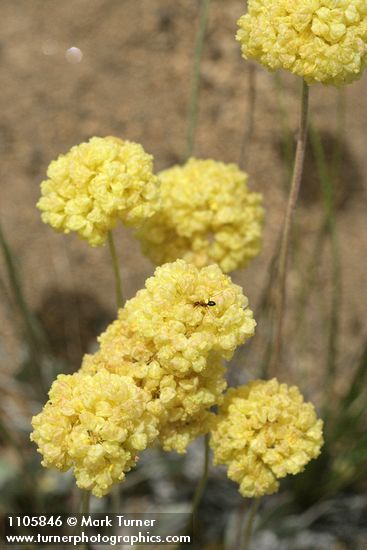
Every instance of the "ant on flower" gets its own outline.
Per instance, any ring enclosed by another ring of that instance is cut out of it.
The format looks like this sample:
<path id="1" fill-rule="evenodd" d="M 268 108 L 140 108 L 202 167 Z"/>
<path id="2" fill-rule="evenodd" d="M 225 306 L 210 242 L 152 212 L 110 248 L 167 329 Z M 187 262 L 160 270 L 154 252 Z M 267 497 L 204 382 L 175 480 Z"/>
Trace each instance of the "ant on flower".
<path id="1" fill-rule="evenodd" d="M 216 302 L 212 300 L 208 300 L 210 301 L 197 301 L 193 303 L 194 308 L 199 307 L 206 307 L 204 308 L 216 306 Z"/>
<path id="2" fill-rule="evenodd" d="M 212 299 L 208 299 L 210 300 L 199 300 L 194 302 L 193 305 L 194 308 L 201 307 L 207 308 L 216 306 L 217 304 L 218 306 L 217 302 Z M 213 297 L 215 297 L 221 295 L 226 290 L 224 289 L 214 294 Z"/>

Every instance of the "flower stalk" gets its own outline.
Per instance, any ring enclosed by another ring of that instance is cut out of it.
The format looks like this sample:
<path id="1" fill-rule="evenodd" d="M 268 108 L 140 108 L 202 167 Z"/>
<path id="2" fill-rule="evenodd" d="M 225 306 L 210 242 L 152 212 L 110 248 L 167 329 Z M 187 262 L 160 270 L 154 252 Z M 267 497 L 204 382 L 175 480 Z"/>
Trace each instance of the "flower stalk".
<path id="1" fill-rule="evenodd" d="M 84 490 L 83 489 L 81 496 L 81 508 L 80 506 L 81 512 L 82 514 L 86 514 L 89 513 L 90 505 L 90 495 L 91 495 L 90 491 Z"/>
<path id="2" fill-rule="evenodd" d="M 109 248 L 112 264 L 114 276 L 115 283 L 116 303 L 118 309 L 124 306 L 124 302 L 122 287 L 122 283 L 121 276 L 118 259 L 113 235 L 110 230 L 108 233 L 108 242 Z"/>
<path id="3" fill-rule="evenodd" d="M 197 33 L 193 65 L 191 92 L 189 107 L 187 132 L 186 139 L 186 149 L 184 159 L 186 160 L 191 157 L 194 149 L 198 117 L 198 104 L 200 85 L 200 71 L 201 61 L 204 45 L 207 27 L 209 11 L 210 0 L 202 0 L 201 3 L 199 24 L 199 28 Z"/>
<path id="4" fill-rule="evenodd" d="M 305 81 L 303 81 L 302 90 L 299 129 L 295 159 L 291 184 L 282 231 L 278 273 L 279 286 L 276 307 L 275 321 L 276 323 L 275 338 L 270 367 L 271 374 L 275 375 L 279 368 L 279 364 L 281 360 L 283 335 L 284 316 L 286 301 L 287 279 L 287 270 L 290 245 L 292 224 L 294 211 L 296 206 L 302 179 L 307 137 L 309 106 L 309 87 Z"/>
<path id="5" fill-rule="evenodd" d="M 194 531 L 196 531 L 197 523 L 197 512 L 207 483 L 209 468 L 209 437 L 210 436 L 206 435 L 204 441 L 204 453 L 203 468 L 202 475 L 197 485 L 194 495 L 192 503 L 192 514 Z"/>
<path id="6" fill-rule="evenodd" d="M 244 550 L 248 550 L 252 535 L 254 522 L 261 498 L 259 497 L 254 499 L 253 499 L 248 518 L 245 530 L 242 549 Z"/>
<path id="7" fill-rule="evenodd" d="M 84 491 L 83 489 L 81 496 L 81 504 L 80 511 L 81 509 L 81 514 L 89 514 L 90 510 L 90 498 L 91 494 L 90 491 Z M 88 546 L 85 542 L 80 546 L 81 550 L 87 550 Z"/>
<path id="8" fill-rule="evenodd" d="M 254 133 L 255 120 L 256 98 L 257 85 L 256 84 L 256 65 L 251 62 L 248 67 L 248 79 L 247 83 L 248 87 L 247 91 L 248 97 L 248 111 L 247 118 L 245 122 L 244 132 L 241 145 L 238 165 L 242 169 L 244 169 L 248 162 L 249 158 L 249 153 Z"/>

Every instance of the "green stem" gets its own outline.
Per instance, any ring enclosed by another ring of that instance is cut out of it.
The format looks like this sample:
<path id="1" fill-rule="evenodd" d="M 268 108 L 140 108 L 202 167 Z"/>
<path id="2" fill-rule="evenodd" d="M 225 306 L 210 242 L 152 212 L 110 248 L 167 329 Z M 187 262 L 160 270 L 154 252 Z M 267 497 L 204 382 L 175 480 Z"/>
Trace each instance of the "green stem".
<path id="1" fill-rule="evenodd" d="M 90 491 L 84 491 L 83 489 L 81 496 L 81 505 L 80 510 L 81 508 L 81 514 L 87 514 L 89 513 L 90 505 Z"/>
<path id="2" fill-rule="evenodd" d="M 324 207 L 324 217 L 320 225 L 308 266 L 305 271 L 305 283 L 300 290 L 298 302 L 294 335 L 301 329 L 304 321 L 304 313 L 308 298 L 316 281 L 317 270 L 321 264 L 325 239 L 330 233 L 330 229 L 335 232 L 336 216 L 334 200 L 334 190 L 337 189 L 340 176 L 346 121 L 346 95 L 344 89 L 339 91 L 337 107 L 337 138 L 332 156 L 331 165 L 328 169 L 326 156 L 320 133 L 311 123 L 309 135 L 322 191 Z M 332 257 L 333 285 L 334 297 L 340 296 L 341 288 L 341 269 L 340 246 L 334 242 L 332 249 Z M 335 325 L 330 327 L 329 350 L 332 350 L 332 332 L 338 338 L 338 323 L 334 333 Z M 330 214 L 335 218 L 330 226 Z M 334 301 L 334 311 L 336 306 L 336 301 Z"/>
<path id="3" fill-rule="evenodd" d="M 257 498 L 253 500 L 249 514 L 245 530 L 242 549 L 244 550 L 248 550 L 253 530 L 253 526 L 256 515 L 260 502 L 260 498 Z"/>
<path id="4" fill-rule="evenodd" d="M 324 150 L 319 133 L 311 124 L 310 131 L 310 136 L 320 177 L 324 203 L 325 215 L 325 225 L 330 238 L 332 259 L 332 295 L 330 321 L 328 339 L 328 348 L 326 378 L 326 398 L 329 403 L 332 395 L 332 383 L 335 373 L 336 368 L 340 318 L 340 306 L 342 289 L 341 280 L 341 266 L 340 249 L 336 223 L 336 219 L 334 189 L 333 181 L 328 170 Z"/>
<path id="5" fill-rule="evenodd" d="M 347 108 L 347 100 L 346 89 L 344 88 L 339 90 L 338 94 L 337 107 L 337 136 L 336 145 L 333 152 L 331 166 L 331 177 L 334 183 L 336 189 L 339 181 L 340 171 L 345 135 L 346 122 Z"/>
<path id="6" fill-rule="evenodd" d="M 199 28 L 197 33 L 193 65 L 192 76 L 191 93 L 189 106 L 186 142 L 185 161 L 192 156 L 194 148 L 198 117 L 198 104 L 200 85 L 200 71 L 201 61 L 205 39 L 208 19 L 210 0 L 201 0 L 200 16 L 199 23 Z"/>
<path id="7" fill-rule="evenodd" d="M 124 303 L 122 288 L 121 276 L 120 271 L 115 245 L 113 236 L 111 231 L 109 231 L 108 236 L 108 241 L 109 247 L 112 263 L 115 281 L 116 301 L 117 308 L 123 307 Z"/>
<path id="8" fill-rule="evenodd" d="M 90 510 L 90 498 L 91 494 L 90 491 L 86 491 L 84 489 L 81 493 L 81 498 L 80 513 L 83 514 L 89 514 Z M 87 550 L 88 548 L 88 543 L 84 543 L 79 546 L 81 550 Z"/>
<path id="9" fill-rule="evenodd" d="M 336 371 L 338 350 L 340 319 L 340 309 L 342 293 L 341 278 L 341 262 L 339 248 L 339 242 L 335 224 L 333 223 L 330 229 L 330 234 L 332 253 L 332 285 L 333 283 L 331 310 L 328 344 L 327 375 L 326 385 L 329 389 L 329 397 L 333 392 L 333 387 L 332 383 Z"/>
<path id="10" fill-rule="evenodd" d="M 239 160 L 238 164 L 241 169 L 245 168 L 249 158 L 249 152 L 253 136 L 254 130 L 254 119 L 256 104 L 256 64 L 251 63 L 247 66 L 249 67 L 248 78 L 248 92 L 247 90 L 248 98 L 248 113 L 241 145 Z"/>
<path id="11" fill-rule="evenodd" d="M 305 311 L 307 304 L 307 302 L 317 279 L 318 270 L 321 264 L 324 249 L 325 239 L 327 235 L 327 225 L 324 219 L 318 230 L 313 246 L 309 261 L 308 261 L 304 276 L 304 283 L 299 291 L 296 308 L 294 331 L 294 335 L 297 335 L 299 331 L 302 327 L 305 320 Z"/>
<path id="12" fill-rule="evenodd" d="M 193 519 L 194 531 L 196 530 L 197 516 L 197 512 L 202 498 L 207 481 L 208 477 L 209 467 L 209 436 L 206 434 L 204 442 L 204 453 L 203 470 L 202 475 L 197 485 L 194 495 L 192 503 L 192 515 Z"/>
<path id="13" fill-rule="evenodd" d="M 290 131 L 288 112 L 284 99 L 283 87 L 280 73 L 276 72 L 274 76 L 275 87 L 277 100 L 279 111 L 282 136 L 282 144 L 283 154 L 289 179 L 290 182 L 292 176 L 293 162 L 294 151 L 292 135 Z M 285 189 L 288 189 L 288 180 Z"/>
<path id="14" fill-rule="evenodd" d="M 299 129 L 294 167 L 282 233 L 278 273 L 279 275 L 279 291 L 276 307 L 276 315 L 275 319 L 276 325 L 275 339 L 270 366 L 271 374 L 276 376 L 281 358 L 283 334 L 284 314 L 286 301 L 287 279 L 287 268 L 290 245 L 293 216 L 294 210 L 296 206 L 302 179 L 307 136 L 309 101 L 309 88 L 306 82 L 303 81 L 301 101 L 301 107 Z"/>
<path id="15" fill-rule="evenodd" d="M 117 484 L 112 488 L 111 495 L 111 504 L 112 512 L 117 514 L 120 510 L 120 486 L 121 485 Z"/>

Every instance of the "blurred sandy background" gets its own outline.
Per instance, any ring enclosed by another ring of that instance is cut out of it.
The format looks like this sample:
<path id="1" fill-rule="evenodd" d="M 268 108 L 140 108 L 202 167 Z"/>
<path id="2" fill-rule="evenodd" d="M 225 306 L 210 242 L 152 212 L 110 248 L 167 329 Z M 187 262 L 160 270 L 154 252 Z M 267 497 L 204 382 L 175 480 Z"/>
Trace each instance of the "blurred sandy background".
<path id="1" fill-rule="evenodd" d="M 26 296 L 50 335 L 56 353 L 66 354 L 77 368 L 82 353 L 93 345 L 95 335 L 114 314 L 113 280 L 107 248 L 92 249 L 75 236 L 58 235 L 42 223 L 35 204 L 39 196 L 39 185 L 51 160 L 74 145 L 94 135 L 115 135 L 139 142 L 155 156 L 157 170 L 181 161 L 185 146 L 186 116 L 199 3 L 195 0 L 33 0 L 0 1 L 1 40 L 0 45 L 1 86 L 0 90 L 1 224 L 20 262 Z M 199 125 L 195 155 L 229 162 L 237 161 L 248 117 L 248 64 L 241 59 L 238 45 L 234 39 L 236 21 L 246 8 L 243 0 L 212 0 L 208 34 L 203 56 Z M 367 167 L 366 147 L 367 123 L 366 95 L 367 74 L 363 79 L 348 88 L 346 138 L 338 195 L 338 231 L 341 239 L 343 301 L 341 319 L 341 360 L 357 350 L 366 333 L 366 189 Z M 280 226 L 286 198 L 286 173 L 280 147 L 281 124 L 273 76 L 259 67 L 257 71 L 257 97 L 254 134 L 247 165 L 252 189 L 263 191 L 267 213 L 263 254 L 246 270 L 233 276 L 242 286 L 254 306 L 268 273 L 268 266 Z M 296 342 L 288 339 L 287 360 L 294 376 L 299 382 L 303 375 L 322 368 L 325 352 L 325 319 L 330 303 L 330 271 L 329 252 L 326 246 L 300 339 Z M 298 249 L 290 279 L 292 296 L 302 286 L 322 215 L 319 184 L 310 156 L 306 165 L 305 190 L 298 211 Z M 125 230 L 118 229 L 117 239 L 126 295 L 130 298 L 152 272 L 153 266 L 140 255 L 139 246 Z M 312 119 L 330 146 L 336 142 L 338 91 L 316 86 L 312 88 Z M 6 369 L 16 369 L 22 352 L 13 335 L 12 312 L 0 305 L 1 344 L 0 359 Z M 299 82 L 294 78 L 282 76 L 286 90 L 284 100 L 292 133 L 296 129 Z M 81 49 L 83 60 L 67 59 L 66 52 L 71 46 Z M 260 322 L 257 339 L 263 338 Z"/>

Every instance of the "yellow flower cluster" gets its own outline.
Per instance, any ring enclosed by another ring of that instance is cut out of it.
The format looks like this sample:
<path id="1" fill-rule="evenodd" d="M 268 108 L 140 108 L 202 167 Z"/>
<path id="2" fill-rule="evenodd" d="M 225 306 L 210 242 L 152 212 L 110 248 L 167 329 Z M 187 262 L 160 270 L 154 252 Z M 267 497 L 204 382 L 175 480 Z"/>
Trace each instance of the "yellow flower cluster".
<path id="1" fill-rule="evenodd" d="M 200 267 L 216 262 L 225 273 L 246 265 L 260 252 L 263 220 L 262 196 L 249 190 L 247 186 L 248 176 L 234 164 L 226 164 L 212 160 L 200 160 L 192 158 L 185 165 L 173 167 L 160 173 L 161 206 L 157 212 L 138 233 L 144 251 L 156 265 L 182 258 Z"/>
<path id="2" fill-rule="evenodd" d="M 93 374 L 102 369 L 122 375 L 130 372 L 136 384 L 148 392 L 155 408 L 159 424 L 159 440 L 164 450 L 184 453 L 188 445 L 197 437 L 209 431 L 212 425 L 213 416 L 209 409 L 220 402 L 226 386 L 224 375 L 225 370 L 218 357 L 212 355 L 206 369 L 201 373 L 189 372 L 185 375 L 181 375 L 162 368 L 158 361 L 149 359 L 152 355 L 146 349 L 147 363 L 136 359 L 133 348 L 129 347 L 129 340 L 124 333 L 127 327 L 117 321 L 114 328 L 115 334 L 107 330 L 99 351 L 93 355 L 85 355 L 81 372 Z M 114 352 L 111 357 L 107 351 L 113 348 Z M 144 346 L 140 341 L 136 347 Z M 123 347 L 126 341 L 128 347 Z"/>
<path id="3" fill-rule="evenodd" d="M 217 265 L 212 265 L 199 269 L 183 260 L 179 260 L 156 268 L 155 275 L 146 281 L 146 288 L 138 292 L 135 298 L 127 302 L 122 315 L 129 318 L 132 328 L 142 337 L 156 346 L 158 359 L 162 365 L 183 373 L 189 369 L 199 373 L 205 366 L 205 359 L 212 350 L 227 359 L 231 358 L 237 346 L 253 335 L 255 324 L 251 310 L 247 309 L 248 301 L 243 294 L 240 286 L 233 284 L 230 278 L 222 273 Z M 207 306 L 208 302 L 216 302 L 211 306 Z"/>
<path id="4" fill-rule="evenodd" d="M 60 375 L 51 388 L 48 402 L 41 413 L 33 419 L 34 432 L 31 437 L 38 445 L 39 452 L 43 455 L 43 465 L 66 471 L 72 467 L 79 487 L 90 490 L 97 496 L 102 496 L 109 491 L 113 483 L 123 480 L 126 472 L 134 466 L 138 452 L 143 450 L 159 438 L 164 449 L 185 452 L 187 446 L 195 437 L 208 432 L 213 425 L 214 415 L 210 410 L 213 405 L 219 404 L 226 386 L 222 358 L 231 358 L 237 346 L 254 334 L 255 322 L 240 287 L 236 285 L 215 265 L 199 269 L 182 260 L 156 268 L 155 275 L 147 280 L 146 288 L 142 290 L 119 311 L 119 316 L 99 338 L 100 348 L 94 355 L 85 355 L 80 371 L 73 375 Z"/>
<path id="5" fill-rule="evenodd" d="M 117 375 L 102 369 L 92 376 L 85 373 L 77 373 L 73 375 L 60 375 L 53 384 L 49 393 L 49 400 L 42 412 L 33 418 L 32 423 L 34 430 L 30 438 L 37 443 L 39 452 L 43 455 L 43 467 L 54 467 L 63 471 L 73 468 L 78 487 L 89 490 L 96 496 L 100 497 L 106 494 L 114 483 L 122 481 L 126 474 L 135 464 L 138 452 L 143 450 L 156 439 L 158 433 L 155 404 L 151 402 L 149 394 L 137 386 L 131 377 Z"/>
<path id="6" fill-rule="evenodd" d="M 289 387 L 275 379 L 268 381 L 253 381 L 244 386 L 229 390 L 226 394 L 211 435 L 211 446 L 214 452 L 215 464 L 224 464 L 228 466 L 228 477 L 240 485 L 240 493 L 246 497 L 257 497 L 276 492 L 280 486 L 278 480 L 289 474 L 296 474 L 302 471 L 308 462 L 319 455 L 323 443 L 322 430 L 322 421 L 317 418 L 313 405 L 305 402 L 297 387 Z"/>
<path id="7" fill-rule="evenodd" d="M 230 358 L 238 346 L 254 334 L 255 321 L 239 286 L 233 284 L 228 276 L 224 275 L 218 266 L 208 266 L 200 270 L 182 260 L 176 262 L 158 267 L 154 277 L 147 279 L 146 288 L 142 290 L 119 311 L 119 318 L 99 337 L 100 349 L 95 355 L 85 357 L 82 368 L 83 372 L 95 373 L 102 368 L 114 373 L 133 376 L 137 383 L 149 392 L 160 408 L 160 439 L 164 449 L 184 452 L 189 442 L 199 435 L 208 431 L 212 416 L 209 409 L 219 402 L 226 385 L 221 358 Z M 216 304 L 209 307 L 208 302 Z"/>
<path id="8" fill-rule="evenodd" d="M 367 62 L 367 2 L 363 0 L 248 0 L 248 14 L 241 17 L 238 23 L 240 29 L 236 35 L 241 44 L 243 57 L 247 59 L 255 59 L 271 70 L 282 68 L 288 70 L 302 77 L 310 84 L 318 82 L 340 86 L 359 78 Z"/>
<path id="9" fill-rule="evenodd" d="M 158 179 L 153 174 L 152 156 L 147 154 L 140 144 L 121 140 L 114 137 L 93 137 L 87 142 L 74 147 L 66 154 L 51 162 L 47 172 L 48 179 L 41 183 L 41 197 L 37 205 L 42 212 L 42 220 L 58 231 L 66 233 L 74 231 L 93 246 L 102 245 L 105 241 L 109 230 L 113 229 L 119 220 L 130 226 L 138 227 L 156 211 L 158 196 Z"/>

